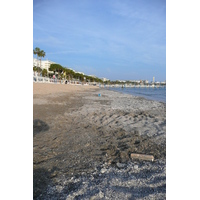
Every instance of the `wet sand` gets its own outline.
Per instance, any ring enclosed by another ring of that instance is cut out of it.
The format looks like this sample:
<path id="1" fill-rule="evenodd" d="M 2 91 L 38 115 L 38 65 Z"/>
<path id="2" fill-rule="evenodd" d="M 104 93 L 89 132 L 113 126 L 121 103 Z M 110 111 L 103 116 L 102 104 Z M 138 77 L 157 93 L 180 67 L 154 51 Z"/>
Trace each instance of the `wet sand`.
<path id="1" fill-rule="evenodd" d="M 92 86 L 79 86 L 33 83 L 33 159 L 34 181 L 34 199 L 145 199 L 166 199 L 166 104 L 159 102 L 147 100 L 143 98 L 122 94 Z M 155 159 L 154 162 L 134 160 L 130 158 L 130 153 L 140 153 L 153 155 Z M 97 96 L 101 92 L 101 97 Z"/>

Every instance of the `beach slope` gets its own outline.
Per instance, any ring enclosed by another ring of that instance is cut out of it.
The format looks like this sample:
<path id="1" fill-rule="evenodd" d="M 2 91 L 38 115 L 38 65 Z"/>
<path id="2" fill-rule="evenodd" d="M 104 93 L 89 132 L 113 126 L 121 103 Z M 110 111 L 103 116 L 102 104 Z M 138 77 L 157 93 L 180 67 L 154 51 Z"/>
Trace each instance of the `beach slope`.
<path id="1" fill-rule="evenodd" d="M 166 104 L 112 91 L 92 86 L 79 86 L 55 84 L 43 84 L 33 83 L 33 147 L 34 199 L 145 199 L 166 199 Z M 150 155 L 154 156 L 154 161 L 134 160 L 131 157 L 131 153 Z"/>

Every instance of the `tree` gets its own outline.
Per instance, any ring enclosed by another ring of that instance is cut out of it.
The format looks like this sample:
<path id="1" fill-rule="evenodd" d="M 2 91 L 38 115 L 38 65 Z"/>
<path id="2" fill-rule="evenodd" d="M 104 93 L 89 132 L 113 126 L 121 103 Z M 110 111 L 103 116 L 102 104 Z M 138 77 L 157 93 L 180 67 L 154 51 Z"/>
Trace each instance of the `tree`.
<path id="1" fill-rule="evenodd" d="M 43 77 L 47 76 L 47 70 L 45 69 L 42 70 L 42 75 Z"/>
<path id="2" fill-rule="evenodd" d="M 33 68 L 34 73 L 36 70 L 37 72 L 37 67 L 35 65 Z"/>
<path id="3" fill-rule="evenodd" d="M 38 56 L 40 52 L 41 51 L 39 47 L 36 47 L 33 51 L 34 55 L 37 55 L 37 68 L 38 66 Z"/>
<path id="4" fill-rule="evenodd" d="M 54 71 L 55 72 L 53 73 L 58 72 L 59 76 L 60 74 L 60 73 L 64 71 L 64 68 L 59 64 L 51 64 L 49 69 L 50 71 Z"/>
<path id="5" fill-rule="evenodd" d="M 39 67 L 34 66 L 33 69 L 33 71 L 38 73 L 38 74 L 42 72 L 42 69 Z"/>
<path id="6" fill-rule="evenodd" d="M 38 56 L 39 58 L 40 56 L 40 69 L 41 67 L 41 59 L 43 56 L 44 58 L 46 54 L 43 50 L 39 51 Z"/>
<path id="7" fill-rule="evenodd" d="M 36 47 L 33 51 L 34 55 L 37 55 L 37 68 L 38 66 L 38 57 L 42 57 L 40 58 L 45 57 L 46 53 L 42 50 L 41 51 L 39 47 Z M 40 69 L 41 67 L 41 58 L 40 60 Z"/>

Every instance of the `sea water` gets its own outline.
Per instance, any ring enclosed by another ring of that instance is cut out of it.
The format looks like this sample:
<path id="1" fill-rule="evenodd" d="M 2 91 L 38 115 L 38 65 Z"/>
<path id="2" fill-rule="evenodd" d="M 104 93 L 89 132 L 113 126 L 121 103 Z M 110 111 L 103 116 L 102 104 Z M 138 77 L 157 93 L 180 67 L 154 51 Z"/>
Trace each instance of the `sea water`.
<path id="1" fill-rule="evenodd" d="M 118 88 L 110 87 L 109 90 L 111 90 L 123 93 L 130 94 L 134 96 L 138 96 L 143 97 L 147 99 L 153 100 L 166 103 L 166 87 L 141 87 L 125 88 L 127 87 L 121 88 L 122 87 Z"/>

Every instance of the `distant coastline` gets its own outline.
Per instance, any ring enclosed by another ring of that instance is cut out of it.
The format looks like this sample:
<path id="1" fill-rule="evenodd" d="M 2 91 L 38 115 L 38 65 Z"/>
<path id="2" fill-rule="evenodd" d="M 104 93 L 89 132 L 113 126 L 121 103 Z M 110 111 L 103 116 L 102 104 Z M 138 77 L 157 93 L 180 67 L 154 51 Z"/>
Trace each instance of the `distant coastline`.
<path id="1" fill-rule="evenodd" d="M 166 87 L 134 87 L 119 88 L 115 87 L 110 87 L 109 90 L 110 90 L 126 94 L 129 94 L 133 96 L 137 96 L 142 97 L 149 100 L 152 100 L 160 102 L 166 103 Z"/>

